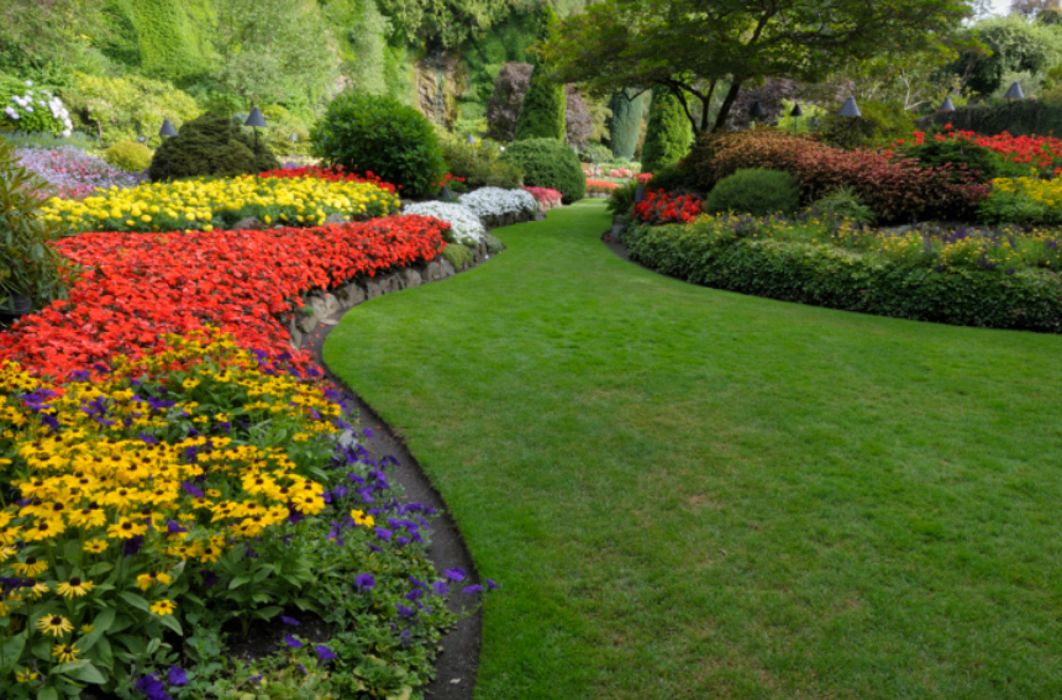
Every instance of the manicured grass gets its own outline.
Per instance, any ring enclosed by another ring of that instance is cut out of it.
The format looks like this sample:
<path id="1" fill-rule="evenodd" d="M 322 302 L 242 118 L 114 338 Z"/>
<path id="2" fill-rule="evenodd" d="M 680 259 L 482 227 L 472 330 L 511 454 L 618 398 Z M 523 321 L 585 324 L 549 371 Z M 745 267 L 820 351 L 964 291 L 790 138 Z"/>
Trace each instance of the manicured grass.
<path id="1" fill-rule="evenodd" d="M 610 222 L 601 200 L 549 212 L 548 220 L 498 231 L 509 250 L 486 265 L 447 281 L 376 299 L 350 312 L 328 340 L 324 354 L 329 365 L 400 430 L 454 512 L 481 572 L 504 585 L 488 599 L 477 698 L 629 699 L 722 698 L 1062 698 L 1062 380 L 1057 369 L 1062 337 L 931 325 L 788 304 L 701 288 L 656 275 L 616 258 L 598 239 Z"/>

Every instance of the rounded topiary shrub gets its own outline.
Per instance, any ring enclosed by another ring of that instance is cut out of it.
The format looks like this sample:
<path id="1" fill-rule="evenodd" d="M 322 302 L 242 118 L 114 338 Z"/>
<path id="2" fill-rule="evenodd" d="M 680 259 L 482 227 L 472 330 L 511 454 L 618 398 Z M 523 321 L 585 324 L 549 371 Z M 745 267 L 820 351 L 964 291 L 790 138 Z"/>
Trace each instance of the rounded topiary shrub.
<path id="1" fill-rule="evenodd" d="M 906 155 L 918 160 L 921 166 L 926 167 L 954 166 L 953 179 L 960 179 L 965 172 L 973 172 L 978 182 L 986 183 L 998 177 L 1027 174 L 1026 169 L 1016 165 L 1008 167 L 1007 163 L 1002 156 L 991 150 L 967 139 L 938 141 L 932 140 L 906 148 Z"/>
<path id="2" fill-rule="evenodd" d="M 705 200 L 704 210 L 708 212 L 723 212 L 746 213 L 759 216 L 777 213 L 792 213 L 798 207 L 800 195 L 798 183 L 793 176 L 786 172 L 758 169 L 742 169 L 718 182 Z"/>
<path id="3" fill-rule="evenodd" d="M 103 158 L 106 162 L 126 172 L 133 173 L 138 173 L 150 167 L 153 153 L 148 147 L 141 143 L 130 141 L 123 141 L 114 144 L 103 152 Z"/>
<path id="4" fill-rule="evenodd" d="M 165 139 L 152 158 L 149 174 L 152 181 L 201 176 L 235 176 L 255 173 L 256 164 L 254 136 L 242 127 L 231 123 L 230 118 L 214 113 L 207 113 L 184 124 L 179 130 L 178 136 Z M 258 141 L 257 167 L 259 172 L 269 171 L 281 166 L 260 135 Z"/>
<path id="5" fill-rule="evenodd" d="M 499 160 L 517 165 L 524 173 L 524 184 L 528 186 L 549 188 L 561 191 L 563 202 L 570 203 L 583 199 L 586 192 L 586 182 L 579 159 L 572 149 L 559 140 L 542 138 L 517 141 L 509 146 Z"/>
<path id="6" fill-rule="evenodd" d="M 363 172 L 369 171 L 386 181 L 401 187 L 406 195 L 418 196 L 430 193 L 445 173 L 445 164 L 439 140 L 431 124 L 420 112 L 389 97 L 368 95 L 347 91 L 336 97 L 311 133 L 314 154 L 332 165 L 341 165 L 348 169 Z"/>

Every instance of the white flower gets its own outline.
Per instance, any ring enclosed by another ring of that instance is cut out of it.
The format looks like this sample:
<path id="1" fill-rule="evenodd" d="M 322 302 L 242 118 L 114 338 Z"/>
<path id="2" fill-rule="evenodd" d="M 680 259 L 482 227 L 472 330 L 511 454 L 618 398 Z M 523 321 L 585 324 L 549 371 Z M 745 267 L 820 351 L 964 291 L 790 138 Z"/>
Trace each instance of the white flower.
<path id="1" fill-rule="evenodd" d="M 31 87 L 33 86 L 33 82 L 31 80 L 27 80 L 26 79 L 25 84 L 27 87 Z"/>
<path id="2" fill-rule="evenodd" d="M 26 112 L 31 113 L 34 111 L 33 107 L 28 105 L 27 105 L 24 107 Z"/>
<path id="3" fill-rule="evenodd" d="M 434 201 L 411 204 L 404 207 L 403 214 L 414 214 L 433 217 L 450 223 L 452 228 L 451 236 L 454 242 L 466 245 L 476 245 L 485 233 L 483 225 L 478 216 L 470 209 L 462 204 L 458 204 Z"/>
<path id="4" fill-rule="evenodd" d="M 11 107 L 9 106 L 4 109 L 4 111 L 10 118 L 17 121 L 20 117 L 18 113 Z"/>
<path id="5" fill-rule="evenodd" d="M 532 213 L 537 211 L 537 204 L 533 196 L 522 190 L 509 190 L 493 187 L 485 187 L 460 196 L 461 203 L 468 207 L 480 217 L 499 216 L 509 214 Z"/>

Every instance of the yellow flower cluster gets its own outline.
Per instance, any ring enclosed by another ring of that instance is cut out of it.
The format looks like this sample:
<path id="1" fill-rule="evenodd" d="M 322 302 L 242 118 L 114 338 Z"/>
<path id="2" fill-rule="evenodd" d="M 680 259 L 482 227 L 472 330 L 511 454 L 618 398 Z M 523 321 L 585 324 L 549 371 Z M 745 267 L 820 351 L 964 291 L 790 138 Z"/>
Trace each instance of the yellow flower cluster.
<path id="1" fill-rule="evenodd" d="M 115 186 L 79 201 L 52 198 L 42 209 L 44 219 L 59 224 L 69 234 L 91 231 L 149 232 L 223 229 L 246 217 L 256 217 L 265 223 L 298 226 L 322 225 L 330 214 L 341 214 L 349 218 L 383 216 L 397 212 L 400 202 L 397 196 L 370 183 L 334 182 L 316 178 L 263 178 L 242 177 L 207 180 L 202 178 L 164 183 L 143 184 L 134 188 L 120 189 Z"/>
<path id="2" fill-rule="evenodd" d="M 1054 208 L 1062 207 L 1062 178 L 1042 179 L 1038 177 L 1021 177 L 1019 178 L 998 178 L 992 181 L 993 193 L 1023 195 L 1047 207 Z"/>

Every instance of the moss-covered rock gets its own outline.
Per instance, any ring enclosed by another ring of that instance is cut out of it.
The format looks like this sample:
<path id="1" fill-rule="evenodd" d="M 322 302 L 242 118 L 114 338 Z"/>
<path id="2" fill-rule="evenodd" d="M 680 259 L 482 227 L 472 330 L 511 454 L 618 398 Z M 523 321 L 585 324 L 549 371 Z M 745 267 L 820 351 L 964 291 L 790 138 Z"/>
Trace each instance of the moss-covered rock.
<path id="1" fill-rule="evenodd" d="M 183 125 L 177 136 L 165 140 L 152 159 L 149 173 L 152 181 L 201 176 L 233 176 L 256 173 L 255 138 L 240 126 L 233 124 L 227 117 L 212 113 L 207 113 Z M 280 167 L 279 163 L 267 146 L 263 137 L 259 136 L 257 164 L 259 173 Z"/>

